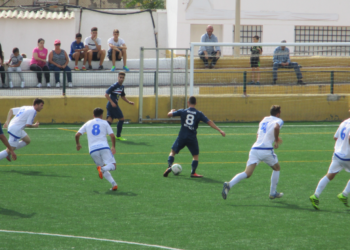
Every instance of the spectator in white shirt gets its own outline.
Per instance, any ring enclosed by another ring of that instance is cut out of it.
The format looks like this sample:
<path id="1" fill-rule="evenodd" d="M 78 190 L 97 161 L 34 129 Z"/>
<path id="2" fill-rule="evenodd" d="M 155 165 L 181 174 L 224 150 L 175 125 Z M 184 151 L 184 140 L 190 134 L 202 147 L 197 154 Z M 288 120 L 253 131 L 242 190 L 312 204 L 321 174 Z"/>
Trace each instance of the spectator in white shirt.
<path id="1" fill-rule="evenodd" d="M 90 37 L 86 37 L 84 43 L 86 49 L 87 47 L 88 51 L 88 65 L 89 63 L 88 69 L 92 69 L 91 62 L 92 61 L 100 61 L 100 64 L 98 69 L 102 70 L 103 68 L 103 62 L 106 55 L 106 51 L 102 49 L 101 48 L 101 39 L 97 37 L 98 31 L 97 27 L 93 27 L 91 30 L 91 35 Z"/>
<path id="2" fill-rule="evenodd" d="M 115 71 L 115 61 L 121 61 L 121 58 L 123 58 L 123 68 L 127 73 L 130 69 L 126 66 L 127 56 L 127 51 L 126 53 L 127 48 L 123 39 L 119 37 L 119 30 L 114 28 L 113 33 L 113 37 L 109 38 L 107 43 L 108 43 L 109 48 L 107 57 L 108 57 L 111 62 L 112 60 L 113 67 L 112 65 L 111 71 Z"/>

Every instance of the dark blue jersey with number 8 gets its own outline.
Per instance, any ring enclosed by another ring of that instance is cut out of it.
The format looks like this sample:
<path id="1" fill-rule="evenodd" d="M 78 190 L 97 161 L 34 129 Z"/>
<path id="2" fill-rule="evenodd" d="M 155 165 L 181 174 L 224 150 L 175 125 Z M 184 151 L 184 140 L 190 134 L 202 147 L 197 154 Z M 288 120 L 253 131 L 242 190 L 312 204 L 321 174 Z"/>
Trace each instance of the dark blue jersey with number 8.
<path id="1" fill-rule="evenodd" d="M 206 123 L 210 121 L 202 112 L 197 110 L 194 108 L 189 108 L 187 109 L 181 109 L 176 111 L 172 113 L 174 117 L 176 116 L 180 116 L 181 118 L 181 129 L 178 136 L 181 137 L 196 136 L 199 122 L 202 121 Z"/>

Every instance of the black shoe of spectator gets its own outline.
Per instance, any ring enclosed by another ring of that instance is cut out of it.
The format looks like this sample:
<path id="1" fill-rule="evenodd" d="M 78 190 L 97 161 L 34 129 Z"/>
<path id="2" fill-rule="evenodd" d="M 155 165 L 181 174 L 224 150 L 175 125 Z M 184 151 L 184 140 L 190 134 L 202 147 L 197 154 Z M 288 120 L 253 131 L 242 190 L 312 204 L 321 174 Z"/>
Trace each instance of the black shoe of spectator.
<path id="1" fill-rule="evenodd" d="M 208 66 L 210 65 L 206 64 L 204 66 L 206 69 L 210 67 Z"/>
<path id="2" fill-rule="evenodd" d="M 209 68 L 212 69 L 215 67 L 215 64 L 211 64 Z"/>
<path id="3" fill-rule="evenodd" d="M 103 65 L 100 65 L 98 69 L 101 70 L 103 69 Z"/>
<path id="4" fill-rule="evenodd" d="M 274 79 L 273 82 L 274 85 L 276 85 L 276 83 L 277 79 Z"/>
<path id="5" fill-rule="evenodd" d="M 301 80 L 298 80 L 297 84 L 300 85 L 306 85 L 306 83 Z"/>
<path id="6" fill-rule="evenodd" d="M 88 70 L 92 70 L 92 66 L 90 64 L 88 67 Z"/>

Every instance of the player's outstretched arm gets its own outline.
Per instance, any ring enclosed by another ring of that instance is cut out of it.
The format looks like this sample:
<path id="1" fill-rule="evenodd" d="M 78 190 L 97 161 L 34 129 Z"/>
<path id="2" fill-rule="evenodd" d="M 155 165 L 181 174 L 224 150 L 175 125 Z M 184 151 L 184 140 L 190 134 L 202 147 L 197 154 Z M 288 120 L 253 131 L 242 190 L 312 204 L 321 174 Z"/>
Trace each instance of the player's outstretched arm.
<path id="1" fill-rule="evenodd" d="M 17 156 L 10 145 L 7 139 L 4 135 L 5 134 L 1 134 L 0 137 L 0 139 L 3 143 L 8 149 L 9 150 L 13 160 L 16 160 L 17 158 Z"/>
<path id="2" fill-rule="evenodd" d="M 128 100 L 125 96 L 121 96 L 122 99 L 129 104 L 134 105 L 134 102 Z"/>
<path id="3" fill-rule="evenodd" d="M 116 141 L 114 133 L 110 134 L 109 134 L 111 138 L 112 146 L 111 150 L 113 155 L 116 153 L 115 147 L 115 143 Z"/>
<path id="4" fill-rule="evenodd" d="M 207 122 L 208 125 L 215 129 L 219 131 L 224 138 L 225 136 L 226 135 L 224 131 L 223 131 L 219 128 L 218 128 L 214 122 L 210 120 L 211 121 Z"/>
<path id="5" fill-rule="evenodd" d="M 279 145 L 280 143 L 281 145 L 282 141 L 279 137 L 280 127 L 278 123 L 277 122 L 274 129 L 274 133 L 275 141 L 274 148 L 277 149 Z"/>
<path id="6" fill-rule="evenodd" d="M 175 110 L 177 109 L 173 109 L 169 111 L 167 115 L 169 117 L 173 117 L 173 112 L 177 111 Z"/>
<path id="7" fill-rule="evenodd" d="M 79 141 L 80 137 L 82 134 L 78 132 L 78 134 L 77 132 L 75 136 L 76 144 L 76 148 L 78 152 L 82 147 Z"/>

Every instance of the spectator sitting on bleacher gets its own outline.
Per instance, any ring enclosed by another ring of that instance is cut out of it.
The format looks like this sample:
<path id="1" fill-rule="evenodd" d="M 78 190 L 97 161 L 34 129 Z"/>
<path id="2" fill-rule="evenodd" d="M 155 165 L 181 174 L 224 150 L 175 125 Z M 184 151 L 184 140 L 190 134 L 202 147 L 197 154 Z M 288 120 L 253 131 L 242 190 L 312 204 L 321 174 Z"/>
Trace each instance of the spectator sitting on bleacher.
<path id="1" fill-rule="evenodd" d="M 13 52 L 10 56 L 10 58 L 8 62 L 7 61 L 8 67 L 8 72 L 18 72 L 19 75 L 21 80 L 21 88 L 23 88 L 25 87 L 24 76 L 23 78 L 23 73 L 21 73 L 21 68 L 20 66 L 23 60 L 23 57 L 19 54 L 19 50 L 18 48 L 14 48 L 12 52 Z M 8 74 L 9 82 L 9 87 L 12 88 L 13 88 L 12 77 L 12 73 L 10 73 Z"/>
<path id="2" fill-rule="evenodd" d="M 217 64 L 215 63 L 219 60 L 221 53 L 221 51 L 219 46 L 215 46 L 215 50 L 213 46 L 200 46 L 200 48 L 198 52 L 200 58 L 203 60 L 205 68 L 209 68 L 208 67 L 212 68 Z M 213 29 L 214 31 L 213 26 L 209 25 L 208 25 L 206 29 L 207 32 L 201 36 L 201 42 L 216 42 L 217 44 L 218 40 L 217 38 L 213 33 L 212 35 Z M 210 67 L 208 61 L 210 57 L 212 60 L 211 65 L 210 63 Z"/>
<path id="3" fill-rule="evenodd" d="M 68 85 L 70 87 L 72 87 L 72 80 L 71 71 L 70 67 L 67 66 L 69 62 L 69 60 L 68 56 L 66 52 L 60 48 L 61 44 L 60 40 L 56 39 L 54 42 L 55 49 L 50 52 L 49 56 L 49 60 L 50 70 L 51 70 L 55 71 L 55 75 L 56 87 L 60 87 L 59 73 L 61 70 L 66 71 L 67 71 Z"/>
<path id="4" fill-rule="evenodd" d="M 50 78 L 49 69 L 47 65 L 46 64 L 46 59 L 48 52 L 48 51 L 44 46 L 45 40 L 39 37 L 38 42 L 38 47 L 36 47 L 33 51 L 33 55 L 30 64 L 30 70 L 34 71 L 46 71 L 45 76 L 47 87 L 51 87 L 50 84 Z M 43 73 L 39 72 L 37 74 L 38 83 L 37 87 L 39 88 L 42 87 L 42 74 Z"/>
<path id="5" fill-rule="evenodd" d="M 1 43 L 0 46 L 0 70 L 1 74 L 0 72 L 2 83 L 2 88 L 5 88 L 5 75 L 4 71 L 5 71 L 3 64 L 4 64 L 4 52 L 3 54 Z"/>
<path id="6" fill-rule="evenodd" d="M 92 69 L 91 62 L 92 61 L 100 61 L 100 64 L 98 69 L 102 70 L 103 68 L 103 63 L 106 55 L 106 51 L 102 49 L 101 48 L 101 39 L 97 37 L 98 32 L 97 31 L 97 27 L 93 27 L 91 30 L 91 36 L 85 38 L 84 44 L 85 46 L 88 50 L 88 58 L 89 68 L 87 69 Z"/>
<path id="7" fill-rule="evenodd" d="M 120 30 L 116 29 L 114 30 L 113 31 L 113 37 L 109 38 L 107 43 L 108 43 L 109 48 L 107 57 L 108 57 L 111 62 L 112 60 L 113 67 L 112 65 L 111 71 L 115 71 L 115 61 L 121 61 L 122 56 L 123 58 L 123 69 L 128 73 L 129 69 L 126 65 L 127 58 L 127 54 L 126 52 L 127 48 L 123 39 L 119 37 L 119 31 Z"/>
<path id="8" fill-rule="evenodd" d="M 290 56 L 289 49 L 284 46 L 280 46 L 275 49 L 273 56 L 273 84 L 276 84 L 277 78 L 277 72 L 278 68 L 285 68 L 289 69 L 293 68 L 296 74 L 297 78 L 298 79 L 297 84 L 303 85 L 307 84 L 301 80 L 302 78 L 302 74 L 300 71 L 300 67 L 298 63 L 292 62 L 290 60 Z M 282 43 L 286 43 L 286 39 L 280 42 Z"/>
<path id="9" fill-rule="evenodd" d="M 79 70 L 78 65 L 78 61 L 84 58 L 83 63 L 82 70 L 86 70 L 85 66 L 87 58 L 87 50 L 88 50 L 81 41 L 82 39 L 82 35 L 79 33 L 77 33 L 76 36 L 76 41 L 74 41 L 71 45 L 71 50 L 69 56 L 72 61 L 75 61 L 75 65 L 74 69 L 77 70 Z"/>

